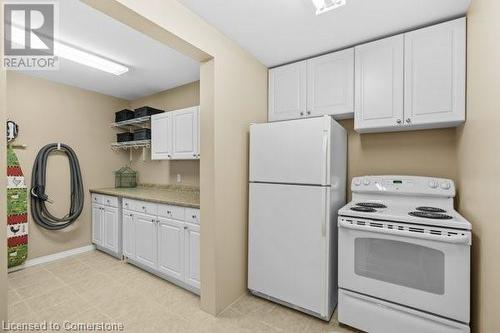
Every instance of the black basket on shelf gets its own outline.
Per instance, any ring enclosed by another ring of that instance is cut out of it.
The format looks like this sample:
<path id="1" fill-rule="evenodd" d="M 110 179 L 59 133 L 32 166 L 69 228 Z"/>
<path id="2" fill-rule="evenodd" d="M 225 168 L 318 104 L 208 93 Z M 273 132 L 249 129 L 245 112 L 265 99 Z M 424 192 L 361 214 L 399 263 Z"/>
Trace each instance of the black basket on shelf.
<path id="1" fill-rule="evenodd" d="M 151 130 L 148 128 L 144 128 L 140 129 L 136 129 L 133 134 L 133 139 L 134 141 L 145 140 L 150 140 L 151 138 Z"/>
<path id="2" fill-rule="evenodd" d="M 142 107 L 135 109 L 134 114 L 134 118 L 141 118 L 146 116 L 150 116 L 156 114 L 164 112 L 163 110 L 153 108 L 148 106 L 143 106 L 145 107 Z"/>
<path id="3" fill-rule="evenodd" d="M 132 119 L 134 118 L 134 111 L 126 109 L 116 112 L 115 113 L 115 122 L 120 122 Z"/>
<path id="4" fill-rule="evenodd" d="M 123 142 L 134 141 L 134 133 L 127 132 L 125 133 L 117 133 L 117 142 Z"/>

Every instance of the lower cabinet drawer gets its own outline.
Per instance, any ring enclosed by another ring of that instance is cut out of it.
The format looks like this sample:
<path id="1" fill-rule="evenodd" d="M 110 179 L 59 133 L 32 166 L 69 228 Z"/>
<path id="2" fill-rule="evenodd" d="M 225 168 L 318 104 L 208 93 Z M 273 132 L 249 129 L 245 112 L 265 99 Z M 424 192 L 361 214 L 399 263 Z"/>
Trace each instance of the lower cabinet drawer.
<path id="1" fill-rule="evenodd" d="M 191 208 L 186 208 L 186 214 L 185 221 L 188 222 L 198 224 L 200 224 L 200 211 L 199 209 Z"/>
<path id="2" fill-rule="evenodd" d="M 159 204 L 158 207 L 158 216 L 168 218 L 185 221 L 185 208 L 183 207 L 169 205 Z"/>
<path id="3" fill-rule="evenodd" d="M 116 197 L 105 195 L 103 196 L 102 197 L 102 204 L 113 207 L 118 207 L 118 198 Z"/>
<path id="4" fill-rule="evenodd" d="M 149 202 L 142 201 L 130 199 L 123 199 L 123 208 L 125 209 L 134 211 L 139 212 L 150 215 L 158 215 L 158 211 L 157 204 Z"/>

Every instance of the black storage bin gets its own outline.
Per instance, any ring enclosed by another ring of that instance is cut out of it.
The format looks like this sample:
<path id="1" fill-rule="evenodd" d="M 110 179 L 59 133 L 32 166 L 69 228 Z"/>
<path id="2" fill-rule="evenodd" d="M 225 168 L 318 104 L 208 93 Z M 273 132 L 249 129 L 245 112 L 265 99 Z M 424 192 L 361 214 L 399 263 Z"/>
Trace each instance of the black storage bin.
<path id="1" fill-rule="evenodd" d="M 117 136 L 117 142 L 122 142 L 133 141 L 134 139 L 134 134 L 129 132 L 125 133 L 118 133 Z"/>
<path id="2" fill-rule="evenodd" d="M 115 113 L 115 122 L 119 122 L 132 119 L 134 118 L 134 111 L 126 109 L 125 109 Z"/>
<path id="3" fill-rule="evenodd" d="M 139 118 L 156 114 L 164 112 L 165 111 L 157 109 L 147 106 L 143 106 L 145 107 L 142 107 L 135 109 L 134 116 L 135 118 Z"/>
<path id="4" fill-rule="evenodd" d="M 133 137 L 134 141 L 143 140 L 147 140 L 151 139 L 151 130 L 146 128 L 142 129 L 135 129 Z"/>

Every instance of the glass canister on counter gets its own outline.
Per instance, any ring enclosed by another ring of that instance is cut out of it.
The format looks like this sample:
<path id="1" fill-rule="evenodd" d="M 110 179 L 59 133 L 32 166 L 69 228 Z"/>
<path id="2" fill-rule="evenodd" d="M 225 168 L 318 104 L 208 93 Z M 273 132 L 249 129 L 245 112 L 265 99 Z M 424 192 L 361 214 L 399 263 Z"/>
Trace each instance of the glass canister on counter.
<path id="1" fill-rule="evenodd" d="M 115 171 L 115 187 L 118 188 L 135 188 L 137 185 L 137 172 L 130 168 L 131 167 L 126 166 L 119 169 L 119 170 Z"/>

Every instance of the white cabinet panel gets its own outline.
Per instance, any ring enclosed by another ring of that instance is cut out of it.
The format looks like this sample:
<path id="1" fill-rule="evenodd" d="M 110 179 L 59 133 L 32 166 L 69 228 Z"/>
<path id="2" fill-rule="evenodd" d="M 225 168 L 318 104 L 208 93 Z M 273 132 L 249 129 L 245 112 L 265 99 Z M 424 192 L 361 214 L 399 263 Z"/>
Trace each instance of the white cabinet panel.
<path id="1" fill-rule="evenodd" d="M 184 255 L 185 259 L 185 281 L 187 284 L 199 289 L 200 287 L 200 226 L 187 223 L 185 225 L 185 231 L 184 235 L 185 239 L 185 251 Z"/>
<path id="2" fill-rule="evenodd" d="M 123 252 L 125 256 L 131 259 L 135 259 L 135 244 L 136 240 L 135 233 L 135 225 L 133 219 L 133 213 L 129 211 L 124 210 L 122 217 L 123 229 Z"/>
<path id="3" fill-rule="evenodd" d="M 307 61 L 307 80 L 308 84 L 307 89 L 307 116 L 333 115 L 337 118 L 345 118 L 353 116 L 354 108 L 354 49 L 351 48 L 346 50 L 329 54 L 311 59 Z"/>
<path id="4" fill-rule="evenodd" d="M 404 111 L 403 99 L 404 93 L 403 89 L 404 71 L 404 39 L 403 34 L 355 47 L 355 68 L 355 129 L 359 132 L 368 132 L 374 129 L 396 130 L 403 123 Z"/>
<path id="5" fill-rule="evenodd" d="M 199 121 L 199 107 L 193 107 L 171 112 L 173 133 L 172 146 L 172 159 L 194 159 L 198 158 L 199 148 L 198 149 Z"/>
<path id="6" fill-rule="evenodd" d="M 443 123 L 453 125 L 465 121 L 465 92 L 466 26 L 465 17 L 457 20 L 418 30 L 405 34 L 405 122 L 416 128 L 430 124 L 434 127 L 442 127 Z"/>
<path id="7" fill-rule="evenodd" d="M 184 279 L 184 223 L 177 221 L 168 219 L 160 218 L 158 226 L 158 269 L 162 272 L 181 281 Z"/>
<path id="8" fill-rule="evenodd" d="M 103 206 L 95 204 L 92 204 L 92 242 L 97 245 L 102 245 L 103 243 L 103 232 L 104 234 L 103 225 Z"/>
<path id="9" fill-rule="evenodd" d="M 109 207 L 105 206 L 103 212 L 103 219 L 104 241 L 103 246 L 113 252 L 118 252 L 118 235 L 119 225 L 118 227 L 119 219 L 119 215 L 118 208 L 113 207 Z"/>
<path id="10" fill-rule="evenodd" d="M 306 60 L 288 65 L 275 68 L 269 70 L 269 104 L 268 117 L 269 121 L 274 121 L 300 118 L 306 116 L 306 95 L 307 91 L 306 80 L 307 65 Z"/>
<path id="11" fill-rule="evenodd" d="M 134 214 L 135 233 L 136 241 L 135 239 L 136 251 L 136 260 L 141 263 L 151 268 L 156 268 L 157 260 L 157 229 L 156 218 L 149 215 L 136 213 L 138 214 Z"/>
<path id="12" fill-rule="evenodd" d="M 151 159 L 154 160 L 168 159 L 171 158 L 172 150 L 172 120 L 170 111 L 162 113 L 151 116 Z"/>

